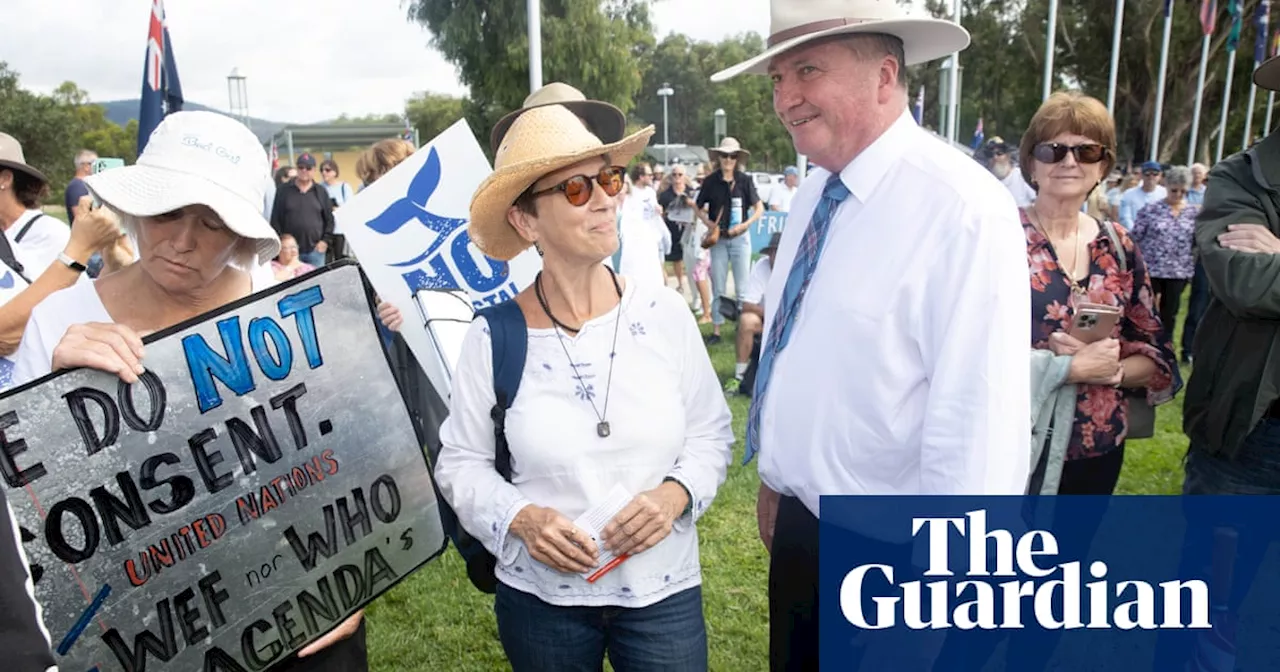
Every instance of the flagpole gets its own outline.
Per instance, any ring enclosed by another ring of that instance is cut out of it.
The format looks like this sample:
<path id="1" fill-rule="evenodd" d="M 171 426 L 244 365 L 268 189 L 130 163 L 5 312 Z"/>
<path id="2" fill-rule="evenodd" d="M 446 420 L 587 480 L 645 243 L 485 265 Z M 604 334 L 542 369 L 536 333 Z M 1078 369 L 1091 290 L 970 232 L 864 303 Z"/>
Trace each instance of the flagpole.
<path id="1" fill-rule="evenodd" d="M 1236 55 L 1236 49 L 1232 49 L 1228 51 L 1228 59 L 1226 79 L 1224 87 L 1223 103 L 1220 116 L 1219 127 L 1215 156 L 1215 163 L 1222 160 L 1224 148 L 1226 126 L 1228 115 L 1233 77 L 1234 66 Z"/>
<path id="2" fill-rule="evenodd" d="M 1252 121 L 1256 100 L 1256 96 L 1257 86 L 1251 84 L 1249 93 L 1245 125 L 1241 149 L 1243 150 L 1249 148 L 1252 131 Z M 1257 65 L 1255 62 L 1255 70 Z"/>
<path id="3" fill-rule="evenodd" d="M 540 0 L 527 0 L 528 41 L 529 45 L 529 64 L 530 92 L 536 91 L 542 87 L 542 67 L 540 17 Z"/>
<path id="4" fill-rule="evenodd" d="M 1212 36 L 1207 33 L 1202 40 L 1201 56 L 1195 100 L 1194 104 L 1193 119 L 1190 134 L 1190 143 L 1188 157 L 1188 164 L 1195 163 L 1200 118 L 1205 84 L 1206 70 Z"/>
<path id="5" fill-rule="evenodd" d="M 1051 95 L 1056 37 L 1056 25 L 1058 9 L 1058 0 L 1050 0 L 1049 9 L 1045 59 L 1043 79 L 1042 100 L 1046 99 Z"/>
<path id="6" fill-rule="evenodd" d="M 1165 21 L 1160 59 L 1160 67 L 1157 88 L 1157 96 L 1151 146 L 1149 156 L 1150 161 L 1157 161 L 1159 157 L 1159 145 L 1166 78 L 1168 54 L 1171 34 L 1172 16 L 1172 7 L 1174 0 L 1167 0 Z"/>
<path id="7" fill-rule="evenodd" d="M 958 126 L 958 118 L 959 97 L 958 93 L 959 81 L 959 51 L 951 54 L 951 69 L 949 73 L 950 79 L 948 95 L 948 105 L 947 134 L 949 141 L 954 144 L 957 140 Z M 961 25 L 961 0 L 953 0 L 953 17 L 957 25 Z"/>
<path id="8" fill-rule="evenodd" d="M 1124 8 L 1124 0 L 1116 0 L 1116 7 L 1114 13 L 1114 25 L 1107 102 L 1108 113 L 1114 116 L 1115 101 L 1117 86 L 1118 71 Z"/>
<path id="9" fill-rule="evenodd" d="M 1265 127 L 1262 134 L 1264 136 L 1269 134 L 1272 128 L 1272 116 L 1275 99 L 1275 92 L 1272 91 L 1268 93 L 1266 110 L 1264 122 Z"/>

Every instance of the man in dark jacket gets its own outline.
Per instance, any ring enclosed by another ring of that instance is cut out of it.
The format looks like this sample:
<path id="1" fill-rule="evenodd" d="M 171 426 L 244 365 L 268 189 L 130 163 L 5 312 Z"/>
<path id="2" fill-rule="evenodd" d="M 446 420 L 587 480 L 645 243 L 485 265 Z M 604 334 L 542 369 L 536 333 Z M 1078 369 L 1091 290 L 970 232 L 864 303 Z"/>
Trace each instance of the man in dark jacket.
<path id="1" fill-rule="evenodd" d="M 269 222 L 279 235 L 290 234 L 298 241 L 299 256 L 303 262 L 319 268 L 326 263 L 326 253 L 334 232 L 334 220 L 332 204 L 326 188 L 314 180 L 315 158 L 306 152 L 297 158 L 296 165 L 299 174 L 293 181 L 280 185 L 276 193 Z"/>
<path id="2" fill-rule="evenodd" d="M 1188 383 L 1184 405 L 1184 430 L 1191 440 L 1184 489 L 1187 494 L 1280 494 L 1280 215 L 1280 132 L 1274 132 L 1251 148 L 1224 160 L 1213 168 L 1196 227 L 1196 243 L 1213 295 L 1194 342 L 1195 369 Z M 1255 70 L 1254 83 L 1263 88 L 1280 91 L 1280 59 L 1272 59 Z"/>

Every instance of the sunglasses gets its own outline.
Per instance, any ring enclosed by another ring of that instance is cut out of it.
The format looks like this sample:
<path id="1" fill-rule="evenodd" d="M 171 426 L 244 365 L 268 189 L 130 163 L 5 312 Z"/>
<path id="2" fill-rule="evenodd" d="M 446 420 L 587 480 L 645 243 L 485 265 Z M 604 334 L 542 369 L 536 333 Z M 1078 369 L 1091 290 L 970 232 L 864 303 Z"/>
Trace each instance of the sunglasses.
<path id="1" fill-rule="evenodd" d="M 1068 153 L 1073 154 L 1077 162 L 1083 164 L 1094 164 L 1104 161 L 1108 155 L 1108 151 L 1104 146 L 1094 143 L 1088 143 L 1072 146 L 1056 143 L 1041 143 L 1036 145 L 1032 153 L 1034 158 L 1043 163 L 1058 163 L 1065 159 Z"/>
<path id="2" fill-rule="evenodd" d="M 574 206 L 583 206 L 590 200 L 594 189 L 594 185 L 598 184 L 608 196 L 616 196 L 622 189 L 625 183 L 625 167 L 606 167 L 594 176 L 580 175 L 571 177 L 558 184 L 543 190 L 532 192 L 531 197 L 537 197 L 555 191 L 562 191 L 567 201 Z"/>
<path id="3" fill-rule="evenodd" d="M 1141 174 L 1148 177 L 1155 177 L 1161 175 L 1161 173 L 1157 171 L 1145 171 Z"/>

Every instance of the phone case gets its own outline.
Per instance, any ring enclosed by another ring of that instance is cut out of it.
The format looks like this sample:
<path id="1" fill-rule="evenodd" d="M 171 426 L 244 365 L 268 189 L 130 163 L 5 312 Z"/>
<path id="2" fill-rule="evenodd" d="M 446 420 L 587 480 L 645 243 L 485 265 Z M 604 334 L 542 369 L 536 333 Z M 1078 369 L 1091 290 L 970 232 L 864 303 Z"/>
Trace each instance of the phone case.
<path id="1" fill-rule="evenodd" d="M 1068 334 L 1084 343 L 1091 343 L 1109 337 L 1112 333 L 1121 316 L 1121 309 L 1111 306 L 1103 306 L 1087 304 L 1078 307 L 1072 318 L 1071 325 Z"/>

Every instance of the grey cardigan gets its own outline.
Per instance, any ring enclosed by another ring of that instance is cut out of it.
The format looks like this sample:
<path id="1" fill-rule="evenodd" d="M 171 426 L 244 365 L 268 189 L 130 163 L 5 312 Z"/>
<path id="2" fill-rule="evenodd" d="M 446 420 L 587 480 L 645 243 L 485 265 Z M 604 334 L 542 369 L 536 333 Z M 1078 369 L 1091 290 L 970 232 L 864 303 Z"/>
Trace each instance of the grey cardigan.
<path id="1" fill-rule="evenodd" d="M 1026 494 L 1052 495 L 1057 493 L 1075 418 L 1077 395 L 1077 385 L 1067 382 L 1072 356 L 1055 355 L 1052 351 L 1033 349 L 1031 353 L 1031 401 L 1033 434 L 1032 439 L 1031 473 L 1035 473 L 1044 453 L 1048 451 L 1045 469 L 1038 491 Z"/>

